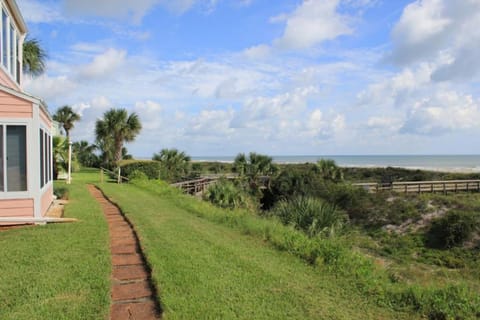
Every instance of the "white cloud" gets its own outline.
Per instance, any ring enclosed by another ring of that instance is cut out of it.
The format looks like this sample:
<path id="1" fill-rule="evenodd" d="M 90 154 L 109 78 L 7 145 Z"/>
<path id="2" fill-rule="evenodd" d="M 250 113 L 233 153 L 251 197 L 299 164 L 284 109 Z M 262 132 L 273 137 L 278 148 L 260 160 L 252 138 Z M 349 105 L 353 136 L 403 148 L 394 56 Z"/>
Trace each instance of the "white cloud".
<path id="1" fill-rule="evenodd" d="M 252 59 L 264 59 L 270 56 L 271 52 L 271 47 L 267 45 L 262 44 L 255 46 L 251 47 L 244 50 L 243 53 L 247 58 Z"/>
<path id="2" fill-rule="evenodd" d="M 405 66 L 424 61 L 436 61 L 438 65 L 437 71 L 432 74 L 432 79 L 440 81 L 460 79 L 464 80 L 471 79 L 480 72 L 480 65 L 475 61 L 480 53 L 478 42 L 480 38 L 478 31 L 480 27 L 480 2 L 475 0 L 458 0 L 454 1 L 444 0 L 418 0 L 405 7 L 401 17 L 392 32 L 393 50 L 386 56 L 387 60 L 401 66 Z"/>
<path id="3" fill-rule="evenodd" d="M 340 0 L 305 0 L 293 13 L 288 16 L 279 16 L 273 19 L 276 22 L 286 19 L 286 27 L 283 36 L 274 42 L 276 46 L 289 49 L 305 49 L 313 47 L 327 40 L 331 40 L 342 35 L 351 34 L 352 30 L 348 23 L 349 17 L 339 14 L 336 10 Z"/>
<path id="4" fill-rule="evenodd" d="M 91 63 L 81 67 L 78 73 L 81 78 L 91 79 L 92 78 L 102 78 L 110 76 L 111 74 L 125 63 L 126 55 L 126 51 L 113 49 L 112 48 L 105 51 L 105 52 L 94 57 L 93 61 Z"/>
<path id="5" fill-rule="evenodd" d="M 473 99 L 471 95 L 463 95 L 453 91 L 447 92 L 440 92 L 431 97 L 423 99 L 414 104 L 408 114 L 407 118 L 400 131 L 403 133 L 411 133 L 431 135 L 435 135 L 458 130 L 474 128 L 478 128 L 480 121 L 480 106 L 478 102 Z"/>
<path id="6" fill-rule="evenodd" d="M 233 110 L 228 109 L 226 110 L 204 110 L 200 111 L 197 115 L 193 115 L 190 120 L 185 130 L 187 136 L 193 135 L 198 137 L 199 136 L 213 136 L 219 139 L 223 139 L 234 131 L 230 126 L 230 122 L 233 116 Z"/>
<path id="7" fill-rule="evenodd" d="M 237 128 L 253 127 L 258 126 L 258 122 L 275 121 L 278 119 L 291 119 L 294 114 L 301 113 L 307 106 L 307 100 L 309 96 L 318 92 L 318 90 L 314 87 L 308 87 L 304 88 L 297 88 L 291 92 L 289 92 L 271 97 L 263 97 L 263 96 L 252 98 L 246 101 L 241 110 L 236 114 L 231 123 L 232 127 Z"/>
<path id="8" fill-rule="evenodd" d="M 27 22 L 32 23 L 47 23 L 55 21 L 63 20 L 63 18 L 57 4 L 51 1 L 38 2 L 37 0 L 20 0 L 17 1 L 22 13 L 22 15 Z"/>
<path id="9" fill-rule="evenodd" d="M 382 80 L 373 84 L 369 85 L 367 89 L 360 92 L 357 97 L 359 104 L 368 107 L 402 106 L 409 97 L 414 96 L 424 88 L 428 88 L 433 68 L 427 64 L 423 64 L 414 69 L 406 68 L 401 72 L 390 77 Z"/>
<path id="10" fill-rule="evenodd" d="M 305 123 L 306 134 L 316 140 L 323 140 L 332 138 L 336 134 L 340 132 L 345 129 L 345 116 L 341 114 L 335 114 L 327 118 L 324 115 L 320 109 L 314 109 L 310 114 L 308 118 Z"/>
<path id="11" fill-rule="evenodd" d="M 49 76 L 44 74 L 44 75 L 34 79 L 28 77 L 24 77 L 24 81 L 23 85 L 26 91 L 36 96 L 40 97 L 44 100 L 48 102 L 55 99 L 60 96 L 64 96 L 77 88 L 77 84 L 68 77 L 63 75 L 54 77 Z"/>

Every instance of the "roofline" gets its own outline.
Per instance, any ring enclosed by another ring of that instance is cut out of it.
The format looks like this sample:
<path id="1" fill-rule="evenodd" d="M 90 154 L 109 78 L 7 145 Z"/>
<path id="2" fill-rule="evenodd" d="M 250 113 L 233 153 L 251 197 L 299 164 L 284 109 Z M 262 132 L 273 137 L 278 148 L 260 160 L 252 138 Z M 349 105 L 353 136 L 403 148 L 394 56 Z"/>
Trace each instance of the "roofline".
<path id="1" fill-rule="evenodd" d="M 14 16 L 21 33 L 25 34 L 28 32 L 28 28 L 24 19 L 17 4 L 15 0 L 6 0 L 4 1 L 8 4 L 12 14 Z"/>
<path id="2" fill-rule="evenodd" d="M 45 102 L 39 98 L 25 93 L 23 92 L 17 91 L 4 85 L 0 84 L 0 90 L 17 97 L 28 101 L 32 103 L 38 104 L 41 109 L 45 112 L 49 119 L 49 120 L 53 121 L 53 119 L 51 115 Z"/>

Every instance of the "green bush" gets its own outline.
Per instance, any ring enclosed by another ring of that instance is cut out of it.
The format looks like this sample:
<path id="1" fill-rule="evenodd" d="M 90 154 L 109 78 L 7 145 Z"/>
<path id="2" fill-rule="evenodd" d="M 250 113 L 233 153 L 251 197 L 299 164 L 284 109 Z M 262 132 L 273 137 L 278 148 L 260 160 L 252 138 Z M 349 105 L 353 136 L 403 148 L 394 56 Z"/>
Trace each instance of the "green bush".
<path id="1" fill-rule="evenodd" d="M 154 161 L 139 161 L 137 162 L 131 162 L 126 164 L 121 167 L 122 176 L 129 178 L 131 178 L 131 174 L 134 172 L 142 172 L 150 179 L 160 179 L 162 170 L 160 162 Z"/>
<path id="2" fill-rule="evenodd" d="M 432 247 L 441 248 L 450 248 L 462 245 L 465 241 L 470 240 L 475 232 L 478 228 L 478 218 L 473 212 L 455 211 L 451 211 L 444 214 L 446 215 L 433 221 L 431 226 L 427 234 L 427 244 Z"/>
<path id="3" fill-rule="evenodd" d="M 250 207 L 250 203 L 248 195 L 247 195 L 231 181 L 224 179 L 222 179 L 210 186 L 204 196 L 204 199 L 222 208 L 234 209 L 237 208 L 246 208 Z"/>
<path id="4" fill-rule="evenodd" d="M 336 207 L 320 199 L 316 198 L 299 196 L 290 200 L 284 200 L 279 202 L 274 208 L 271 213 L 274 216 L 278 217 L 283 224 L 287 225 L 291 224 L 296 228 L 305 232 L 310 236 L 321 234 L 333 235 L 342 228 L 346 220 L 345 215 L 336 209 Z"/>
<path id="5" fill-rule="evenodd" d="M 134 180 L 148 180 L 148 176 L 142 171 L 138 170 L 134 170 L 129 174 L 129 178 L 131 181 Z"/>
<path id="6" fill-rule="evenodd" d="M 54 195 L 58 198 L 56 199 L 68 200 L 69 198 L 69 190 L 67 187 L 63 186 L 55 186 L 54 184 L 54 191 L 53 189 Z"/>

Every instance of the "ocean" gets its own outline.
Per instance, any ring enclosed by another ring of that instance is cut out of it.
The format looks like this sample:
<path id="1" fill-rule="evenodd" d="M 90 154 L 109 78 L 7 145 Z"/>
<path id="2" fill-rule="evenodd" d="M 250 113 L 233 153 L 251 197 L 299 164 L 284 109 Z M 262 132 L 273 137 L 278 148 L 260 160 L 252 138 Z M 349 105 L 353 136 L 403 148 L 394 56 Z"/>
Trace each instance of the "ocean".
<path id="1" fill-rule="evenodd" d="M 275 163 L 314 163 L 321 159 L 333 159 L 339 166 L 346 167 L 400 167 L 410 169 L 415 169 L 456 172 L 480 172 L 480 155 L 310 155 L 288 156 L 276 155 L 278 156 L 272 156 Z M 235 156 L 193 156 L 192 161 L 208 161 L 233 162 Z"/>

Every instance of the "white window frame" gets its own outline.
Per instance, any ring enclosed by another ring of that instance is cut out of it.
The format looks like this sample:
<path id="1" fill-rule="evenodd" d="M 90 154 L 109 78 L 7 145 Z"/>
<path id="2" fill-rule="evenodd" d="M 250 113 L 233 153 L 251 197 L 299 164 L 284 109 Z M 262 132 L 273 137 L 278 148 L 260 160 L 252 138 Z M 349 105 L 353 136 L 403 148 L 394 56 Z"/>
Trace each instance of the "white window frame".
<path id="1" fill-rule="evenodd" d="M 44 181 L 44 185 L 39 185 L 40 190 L 43 191 L 45 188 L 50 187 L 53 182 L 53 152 L 52 148 L 53 138 L 51 133 L 49 129 L 42 123 L 39 128 L 38 133 L 40 136 L 40 129 L 42 132 L 42 138 L 43 142 L 44 150 L 40 151 L 44 160 L 43 171 L 44 169 L 44 176 L 41 177 L 42 181 Z M 39 158 L 38 164 L 40 169 L 40 164 L 41 162 Z M 41 169 L 38 174 L 41 175 Z M 44 137 L 46 133 L 46 138 Z M 40 143 L 39 146 L 40 148 Z"/>
<path id="2" fill-rule="evenodd" d="M 0 66 L 5 72 L 12 81 L 19 86 L 21 81 L 21 76 L 17 79 L 17 67 L 18 55 L 17 48 L 16 39 L 21 39 L 18 31 L 18 27 L 15 23 L 15 20 L 11 18 L 11 14 L 7 7 L 2 2 L 0 5 L 1 10 L 0 15 L 0 45 L 1 49 L 0 60 Z M 6 14 L 6 25 L 7 29 L 6 34 L 6 39 L 3 38 L 3 12 L 7 13 Z M 13 67 L 11 64 L 11 47 L 13 44 L 13 51 L 15 59 Z M 4 65 L 4 51 L 3 42 L 6 41 L 6 65 Z M 14 31 L 14 40 L 12 43 L 11 34 L 11 29 L 12 24 Z M 19 47 L 24 44 L 20 41 L 19 41 Z"/>
<path id="3" fill-rule="evenodd" d="M 13 119 L 0 119 L 0 125 L 3 126 L 3 153 L 4 161 L 3 165 L 4 183 L 4 190 L 0 191 L 0 199 L 15 199 L 29 197 L 31 196 L 30 183 L 32 172 L 28 169 L 30 169 L 29 162 L 30 152 L 29 147 L 30 141 L 29 141 L 31 133 L 32 121 L 30 120 L 25 121 Z M 25 126 L 26 128 L 26 168 L 26 181 L 27 191 L 5 191 L 8 187 L 7 171 L 6 150 L 7 146 L 6 145 L 6 126 Z"/>

